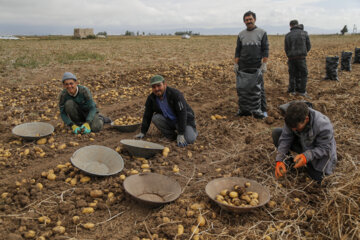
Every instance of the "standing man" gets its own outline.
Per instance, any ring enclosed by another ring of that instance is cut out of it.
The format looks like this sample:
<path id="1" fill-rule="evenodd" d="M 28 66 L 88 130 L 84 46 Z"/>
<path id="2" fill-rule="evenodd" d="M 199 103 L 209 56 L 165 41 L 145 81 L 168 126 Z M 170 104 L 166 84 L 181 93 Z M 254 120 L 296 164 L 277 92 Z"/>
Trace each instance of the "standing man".
<path id="1" fill-rule="evenodd" d="M 309 37 L 307 32 L 303 30 L 303 26 L 298 25 L 298 21 L 293 19 L 290 23 L 290 31 L 285 37 L 285 51 L 288 58 L 289 84 L 288 89 L 288 93 L 295 96 L 297 92 L 301 96 L 308 97 L 307 95 L 306 88 L 308 72 L 306 62 L 306 57 L 311 48 Z"/>
<path id="2" fill-rule="evenodd" d="M 255 25 L 256 19 L 256 15 L 253 11 L 249 11 L 244 14 L 243 19 L 246 26 L 246 29 L 240 32 L 237 39 L 237 44 L 235 52 L 235 59 L 234 70 L 237 74 L 239 70 L 250 69 L 256 69 L 261 68 L 262 73 L 267 71 L 267 64 L 269 53 L 269 44 L 267 34 L 263 29 L 259 28 Z M 267 109 L 265 93 L 263 76 L 261 74 L 261 109 L 265 117 L 267 117 Z M 237 115 L 242 115 L 240 109 Z"/>
<path id="3" fill-rule="evenodd" d="M 181 92 L 174 88 L 168 87 L 163 77 L 159 75 L 155 75 L 150 80 L 150 84 L 152 88 L 152 92 L 148 97 L 145 104 L 145 110 L 142 122 L 141 132 L 134 137 L 141 139 L 143 139 L 149 128 L 152 121 L 165 137 L 177 141 L 177 145 L 184 148 L 186 145 L 194 143 L 198 134 L 195 122 L 195 116 L 193 111 L 184 98 Z"/>
<path id="4" fill-rule="evenodd" d="M 109 119 L 105 117 L 99 116 L 98 111 L 96 105 L 88 88 L 84 86 L 78 85 L 77 79 L 75 75 L 69 72 L 65 72 L 62 78 L 62 83 L 64 88 L 60 94 L 59 100 L 60 114 L 62 119 L 64 123 L 72 129 L 73 133 L 77 134 L 82 133 L 87 134 L 91 132 L 91 131 L 96 132 L 100 131 L 103 127 L 104 121 L 107 123 Z"/>
<path id="5" fill-rule="evenodd" d="M 291 103 L 286 111 L 285 118 L 285 126 L 282 128 L 275 128 L 272 133 L 274 144 L 277 148 L 278 152 L 276 158 L 275 174 L 276 178 L 282 177 L 286 172 L 288 167 L 298 168 L 301 167 L 306 167 L 306 170 L 310 177 L 320 184 L 324 176 L 332 174 L 337 161 L 336 148 L 336 143 L 334 137 L 333 127 L 328 117 L 319 112 L 308 107 L 306 103 L 302 101 L 295 101 Z M 298 153 L 293 160 L 290 154 L 290 149 L 291 150 Z"/>

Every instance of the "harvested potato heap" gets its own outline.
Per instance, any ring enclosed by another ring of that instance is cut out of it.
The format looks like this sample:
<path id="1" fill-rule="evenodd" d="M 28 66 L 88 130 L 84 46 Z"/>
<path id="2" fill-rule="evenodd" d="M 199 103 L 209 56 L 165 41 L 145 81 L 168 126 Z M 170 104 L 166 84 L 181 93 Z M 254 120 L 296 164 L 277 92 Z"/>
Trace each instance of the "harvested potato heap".
<path id="1" fill-rule="evenodd" d="M 115 120 L 114 123 L 116 125 L 121 125 L 119 126 L 128 125 L 132 125 L 141 123 L 141 118 L 139 117 L 123 116 L 125 117 L 121 117 Z"/>
<path id="2" fill-rule="evenodd" d="M 247 191 L 247 189 L 251 184 L 247 182 L 242 186 L 238 185 L 234 185 L 232 190 L 230 191 L 227 189 L 221 190 L 220 194 L 216 195 L 216 200 L 224 204 L 233 206 L 246 207 L 257 206 L 259 203 L 259 194 L 256 192 Z"/>

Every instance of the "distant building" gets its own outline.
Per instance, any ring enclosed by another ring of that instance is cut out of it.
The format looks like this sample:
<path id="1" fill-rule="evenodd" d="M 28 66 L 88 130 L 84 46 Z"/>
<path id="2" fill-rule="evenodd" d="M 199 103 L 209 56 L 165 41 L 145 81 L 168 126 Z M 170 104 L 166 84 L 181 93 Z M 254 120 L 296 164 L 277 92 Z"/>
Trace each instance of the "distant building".
<path id="1" fill-rule="evenodd" d="M 190 35 L 186 34 L 183 34 L 182 37 L 182 39 L 190 39 Z"/>
<path id="2" fill-rule="evenodd" d="M 19 40 L 19 38 L 11 35 L 6 35 L 4 36 L 0 36 L 0 39 L 9 40 Z"/>
<path id="3" fill-rule="evenodd" d="M 74 31 L 74 37 L 76 38 L 80 38 L 80 39 L 84 38 L 88 38 L 89 36 L 94 37 L 95 37 L 94 31 L 93 28 L 75 28 Z"/>

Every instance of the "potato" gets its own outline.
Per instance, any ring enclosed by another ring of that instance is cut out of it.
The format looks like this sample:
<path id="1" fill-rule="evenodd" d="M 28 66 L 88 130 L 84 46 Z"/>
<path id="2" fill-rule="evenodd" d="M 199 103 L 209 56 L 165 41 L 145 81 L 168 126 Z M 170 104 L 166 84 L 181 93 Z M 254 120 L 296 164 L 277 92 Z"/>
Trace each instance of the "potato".
<path id="1" fill-rule="evenodd" d="M 7 192 L 5 192 L 1 194 L 1 198 L 4 199 L 10 194 Z"/>
<path id="2" fill-rule="evenodd" d="M 80 220 L 80 217 L 78 216 L 73 216 L 72 220 L 74 224 L 78 224 Z"/>
<path id="3" fill-rule="evenodd" d="M 57 233 L 60 234 L 66 233 L 65 232 L 65 227 L 61 226 L 57 226 L 52 229 L 52 230 Z"/>
<path id="4" fill-rule="evenodd" d="M 96 207 L 97 206 L 97 202 L 92 202 L 91 204 L 90 202 L 88 206 L 91 207 Z"/>
<path id="5" fill-rule="evenodd" d="M 242 194 L 241 199 L 246 201 L 248 203 L 252 202 L 251 201 L 250 197 L 247 195 L 243 195 Z"/>
<path id="6" fill-rule="evenodd" d="M 272 201 L 269 201 L 267 205 L 269 206 L 267 207 L 274 208 L 276 206 L 276 202 L 271 200 Z"/>
<path id="7" fill-rule="evenodd" d="M 216 200 L 221 202 L 222 201 L 224 200 L 224 196 L 220 195 L 216 195 Z"/>
<path id="8" fill-rule="evenodd" d="M 52 220 L 48 217 L 46 216 L 42 216 L 38 218 L 38 221 L 41 223 L 49 224 L 51 221 Z"/>
<path id="9" fill-rule="evenodd" d="M 122 174 L 121 176 L 120 174 L 120 180 L 125 180 L 126 178 L 126 176 Z"/>
<path id="10" fill-rule="evenodd" d="M 66 148 L 67 146 L 64 142 L 62 145 L 61 143 L 58 147 L 58 150 L 62 150 Z"/>
<path id="11" fill-rule="evenodd" d="M 43 189 L 43 185 L 41 183 L 37 183 L 36 186 L 38 189 L 39 190 L 41 191 Z"/>
<path id="12" fill-rule="evenodd" d="M 94 198 L 98 198 L 102 196 L 103 195 L 103 191 L 101 190 L 91 190 L 90 192 L 90 196 Z"/>
<path id="13" fill-rule="evenodd" d="M 41 138 L 35 142 L 39 145 L 41 145 L 46 144 L 47 140 L 46 138 Z"/>
<path id="14" fill-rule="evenodd" d="M 72 178 L 70 181 L 70 185 L 73 186 L 75 186 L 77 183 L 77 178 Z"/>
<path id="15" fill-rule="evenodd" d="M 95 227 L 95 224 L 93 223 L 88 222 L 88 223 L 83 224 L 82 226 L 87 229 L 91 229 Z"/>
<path id="16" fill-rule="evenodd" d="M 130 172 L 131 175 L 135 175 L 139 173 L 137 170 L 132 169 Z"/>
<path id="17" fill-rule="evenodd" d="M 246 182 L 245 184 L 245 188 L 246 186 L 247 188 L 251 186 L 251 183 L 250 182 Z"/>
<path id="18" fill-rule="evenodd" d="M 220 194 L 221 195 L 225 197 L 226 196 L 228 196 L 226 195 L 230 192 L 229 191 L 228 189 L 225 189 L 221 191 Z"/>
<path id="19" fill-rule="evenodd" d="M 170 221 L 171 220 L 167 217 L 163 217 L 163 223 L 169 223 Z"/>
<path id="20" fill-rule="evenodd" d="M 150 168 L 149 164 L 142 164 L 141 167 L 141 169 L 146 169 Z"/>
<path id="21" fill-rule="evenodd" d="M 237 198 L 238 197 L 238 193 L 234 191 L 231 191 L 229 194 L 230 197 L 233 198 Z"/>
<path id="22" fill-rule="evenodd" d="M 36 232 L 32 230 L 28 230 L 30 231 L 26 232 L 24 236 L 26 237 L 24 238 L 30 239 L 35 237 L 36 233 Z"/>
<path id="23" fill-rule="evenodd" d="M 26 148 L 28 149 L 25 149 L 23 153 L 25 156 L 29 154 L 30 153 L 30 149 Z"/>
<path id="24" fill-rule="evenodd" d="M 189 207 L 193 210 L 205 209 L 205 205 L 202 203 L 196 203 L 194 204 L 193 204 Z"/>
<path id="25" fill-rule="evenodd" d="M 179 167 L 176 165 L 175 164 L 172 171 L 175 173 L 178 173 L 179 171 Z"/>
<path id="26" fill-rule="evenodd" d="M 191 233 L 194 234 L 198 234 L 199 232 L 199 228 L 196 226 L 192 226 L 191 229 Z"/>
<path id="27" fill-rule="evenodd" d="M 88 182 L 92 179 L 88 176 L 85 176 L 81 178 L 80 181 L 82 183 Z"/>
<path id="28" fill-rule="evenodd" d="M 87 214 L 93 213 L 94 211 L 95 210 L 91 207 L 86 207 L 82 209 L 82 213 Z"/>
<path id="29" fill-rule="evenodd" d="M 184 232 L 184 226 L 180 224 L 179 226 L 178 224 L 178 230 L 177 234 L 178 236 L 183 234 Z"/>
<path id="30" fill-rule="evenodd" d="M 204 226 L 206 222 L 204 217 L 201 215 L 199 215 L 197 220 L 198 226 Z"/>
<path id="31" fill-rule="evenodd" d="M 170 152 L 170 149 L 168 147 L 164 147 L 163 152 L 162 153 L 164 157 L 167 157 L 169 152 Z"/>
<path id="32" fill-rule="evenodd" d="M 54 173 L 50 173 L 47 175 L 47 179 L 53 181 L 56 179 L 56 175 Z"/>
<path id="33" fill-rule="evenodd" d="M 191 210 L 188 210 L 186 213 L 187 216 L 190 217 L 194 216 L 195 212 Z"/>
<path id="34" fill-rule="evenodd" d="M 114 198 L 114 193 L 113 192 L 109 192 L 108 195 L 109 200 L 110 198 Z"/>
<path id="35" fill-rule="evenodd" d="M 294 198 L 294 202 L 297 203 L 301 202 L 302 201 L 298 198 Z"/>

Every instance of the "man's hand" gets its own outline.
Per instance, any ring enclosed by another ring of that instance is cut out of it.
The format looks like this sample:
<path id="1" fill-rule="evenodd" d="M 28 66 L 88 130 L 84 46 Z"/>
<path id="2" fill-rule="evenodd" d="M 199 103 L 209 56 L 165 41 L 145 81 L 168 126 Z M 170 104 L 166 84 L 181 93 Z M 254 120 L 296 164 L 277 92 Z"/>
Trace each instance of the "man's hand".
<path id="1" fill-rule="evenodd" d="M 91 131 L 91 129 L 89 123 L 85 122 L 87 123 L 84 123 L 81 127 L 82 130 L 83 128 L 83 133 L 86 134 L 90 133 Z"/>
<path id="2" fill-rule="evenodd" d="M 294 159 L 295 164 L 294 167 L 294 168 L 298 168 L 301 167 L 306 166 L 307 162 L 306 158 L 304 154 L 298 154 Z"/>
<path id="3" fill-rule="evenodd" d="M 179 147 L 183 147 L 187 146 L 187 142 L 186 141 L 184 135 L 177 135 L 177 144 Z"/>
<path id="4" fill-rule="evenodd" d="M 283 176 L 283 174 L 285 174 L 287 172 L 286 167 L 284 163 L 285 162 L 281 162 L 279 160 L 276 164 L 275 171 L 275 175 L 277 180 L 278 178 Z"/>
<path id="5" fill-rule="evenodd" d="M 141 132 L 133 137 L 135 137 L 135 138 L 139 139 L 143 139 L 145 136 L 145 134 Z"/>
<path id="6" fill-rule="evenodd" d="M 81 128 L 75 124 L 74 123 L 71 127 L 74 134 L 77 134 L 81 133 Z"/>
<path id="7" fill-rule="evenodd" d="M 239 70 L 239 66 L 236 62 L 234 65 L 234 72 L 237 73 L 238 73 Z"/>
<path id="8" fill-rule="evenodd" d="M 267 63 L 263 62 L 260 68 L 262 73 L 268 72 L 267 71 Z"/>

